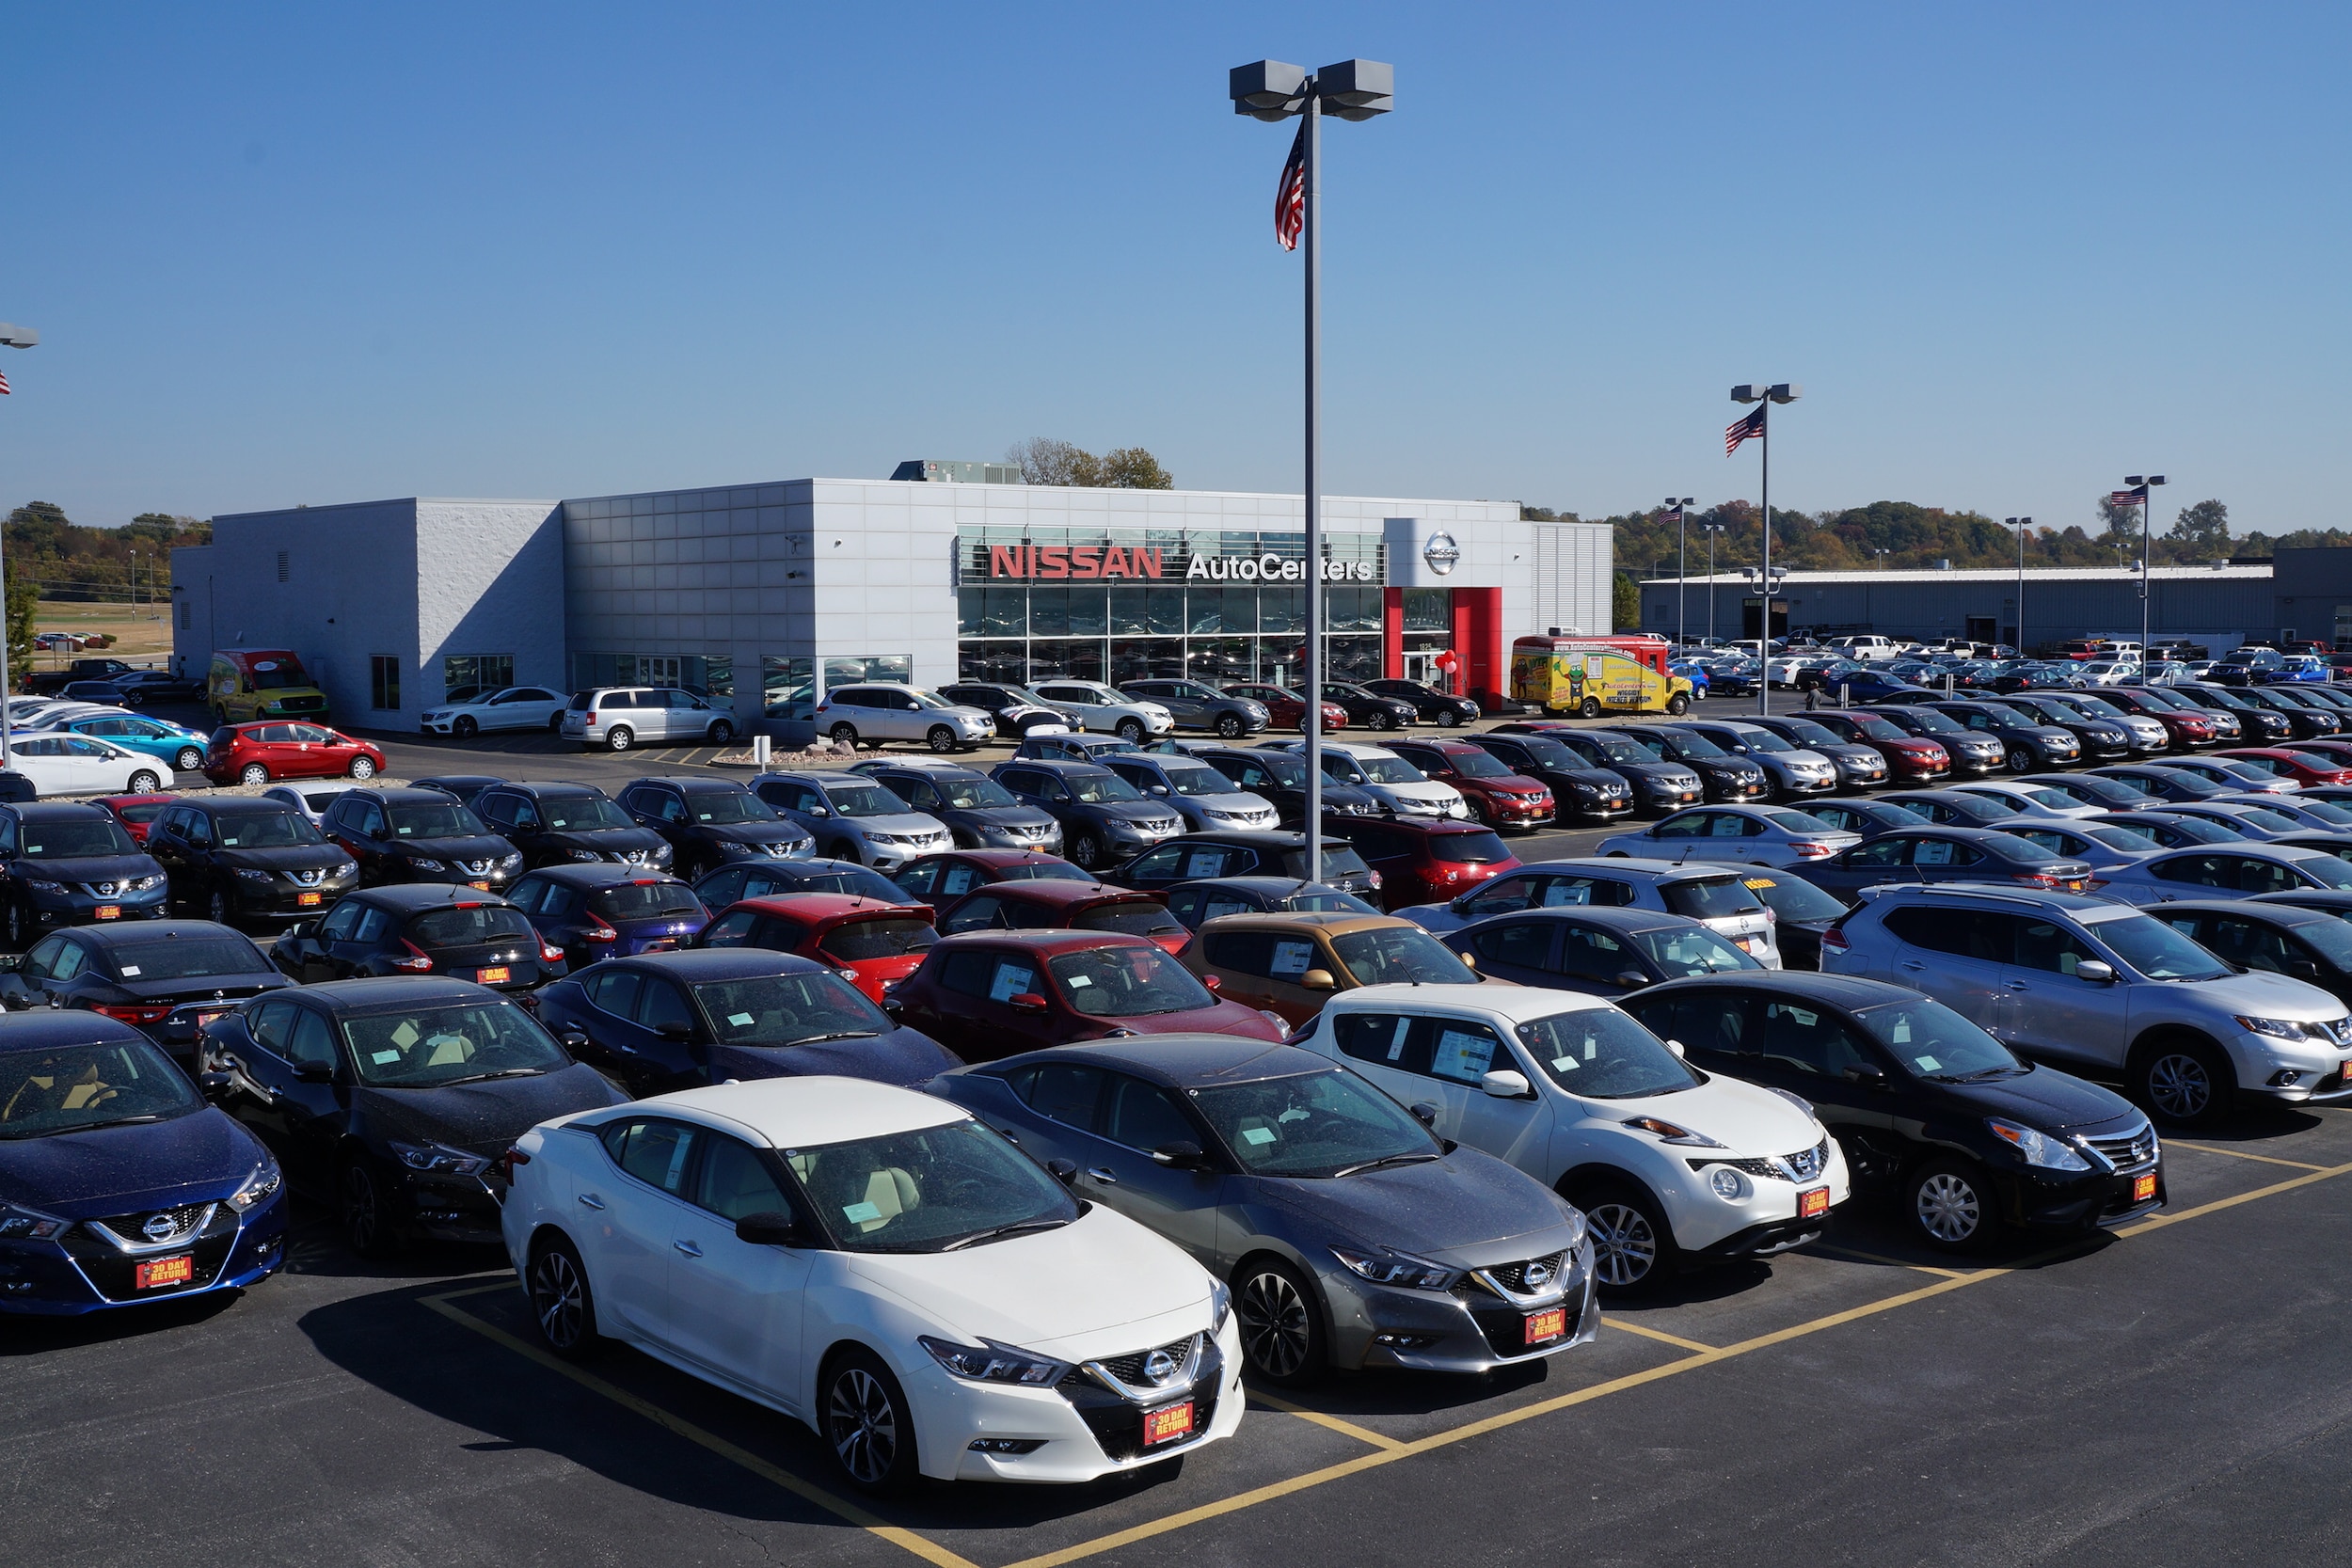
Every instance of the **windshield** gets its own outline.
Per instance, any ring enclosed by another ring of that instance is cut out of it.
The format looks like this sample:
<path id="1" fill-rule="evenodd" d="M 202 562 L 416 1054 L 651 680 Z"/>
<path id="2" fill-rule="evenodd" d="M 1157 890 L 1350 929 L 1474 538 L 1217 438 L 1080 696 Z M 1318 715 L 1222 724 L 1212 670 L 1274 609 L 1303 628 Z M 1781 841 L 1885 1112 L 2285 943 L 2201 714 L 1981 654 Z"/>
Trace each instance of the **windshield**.
<path id="1" fill-rule="evenodd" d="M 721 1045 L 781 1049 L 816 1039 L 882 1035 L 897 1026 L 845 978 L 830 972 L 771 975 L 698 984 L 691 988 Z"/>
<path id="2" fill-rule="evenodd" d="M 1490 831 L 1482 830 L 1464 832 L 1433 833 L 1428 840 L 1431 858 L 1442 864 L 1493 864 L 1513 859 L 1511 852 L 1497 834 Z M 1332 873 L 1327 865 L 1327 875 Z"/>
<path id="3" fill-rule="evenodd" d="M 1210 796 L 1240 792 L 1237 786 L 1221 773 L 1203 764 L 1171 764 L 1163 765 L 1162 771 L 1176 794 L 1186 797 Z"/>
<path id="4" fill-rule="evenodd" d="M 224 814 L 215 819 L 220 847 L 227 848 L 268 847 L 324 844 L 325 840 L 307 817 L 291 811 Z"/>
<path id="5" fill-rule="evenodd" d="M 929 950 L 938 939 L 930 921 L 910 916 L 891 916 L 848 922 L 830 930 L 818 945 L 821 953 L 848 963 L 905 956 Z"/>
<path id="6" fill-rule="evenodd" d="M 967 779 L 943 779 L 934 781 L 938 791 L 950 809 L 972 810 L 1018 806 L 1018 800 L 1000 784 L 984 776 Z"/>
<path id="7" fill-rule="evenodd" d="M 1078 801 L 1089 804 L 1142 800 L 1140 793 L 1120 777 L 1106 770 L 1099 773 L 1067 775 L 1065 782 Z"/>
<path id="8" fill-rule="evenodd" d="M 1081 910 L 1072 921 L 1072 928 L 1111 931 L 1145 937 L 1184 933 L 1185 929 L 1157 900 L 1123 900 Z"/>
<path id="9" fill-rule="evenodd" d="M 827 780 L 822 791 L 835 814 L 846 818 L 905 816 L 909 810 L 905 802 L 884 787 L 871 783 Z"/>
<path id="10" fill-rule="evenodd" d="M 572 832 L 632 828 L 637 825 L 609 799 L 599 795 L 583 797 L 555 796 L 542 800 L 542 806 L 548 831 Z"/>
<path id="11" fill-rule="evenodd" d="M 1352 895 L 1335 891 L 1325 891 L 1295 894 L 1279 899 L 1276 907 L 1284 911 L 1307 912 L 1333 912 L 1373 915 L 1382 912 Z"/>
<path id="12" fill-rule="evenodd" d="M 1685 879 L 1661 884 L 1660 891 L 1670 911 L 1695 920 L 1758 914 L 1764 908 L 1738 875 L 1727 873 Z"/>
<path id="13" fill-rule="evenodd" d="M 2118 826 L 2085 825 L 2079 829 L 2085 835 L 2108 847 L 2132 852 L 2152 851 L 2161 847 L 2156 840 L 2134 830 Z"/>
<path id="14" fill-rule="evenodd" d="M 928 710 L 949 709 L 961 705 L 954 704 L 932 692 L 925 690 L 916 690 L 913 694 L 919 705 Z"/>
<path id="15" fill-rule="evenodd" d="M 1905 733 L 1896 725 L 1874 716 L 1858 716 L 1849 721 L 1860 733 L 1874 740 L 1895 741 L 1906 738 Z"/>
<path id="16" fill-rule="evenodd" d="M 943 1125 L 811 1148 L 786 1150 L 786 1162 L 807 1193 L 819 1220 L 845 1252 L 930 1254 L 1029 1230 L 1057 1227 L 1078 1218 L 1078 1203 L 1062 1185 L 1001 1135 L 968 1117 Z"/>
<path id="17" fill-rule="evenodd" d="M 2098 697 L 2085 695 L 2067 698 L 2067 705 L 2102 718 L 2120 720 L 2127 719 L 2128 715 L 2117 705 Z"/>
<path id="18" fill-rule="evenodd" d="M 1697 1085 L 1702 1080 L 1645 1027 L 1615 1009 L 1604 1006 L 1556 1015 L 1520 1025 L 1517 1036 L 1556 1084 L 1581 1098 L 1625 1099 L 1679 1092 Z"/>
<path id="19" fill-rule="evenodd" d="M 518 910 L 504 906 L 476 905 L 428 911 L 413 917 L 405 927 L 408 940 L 426 947 L 457 947 L 531 940 L 533 928 Z"/>
<path id="20" fill-rule="evenodd" d="M 2328 888 L 2338 890 L 2352 889 L 2352 864 L 2325 851 L 2312 851 L 2294 860 L 2296 868 Z"/>
<path id="21" fill-rule="evenodd" d="M 534 1076 L 566 1068 L 571 1062 L 545 1029 L 512 1003 L 493 1000 L 351 1018 L 342 1024 L 359 1080 L 369 1085 L 396 1088 L 428 1088 L 500 1075 Z"/>
<path id="22" fill-rule="evenodd" d="M 1051 958 L 1047 966 L 1064 999 L 1079 1013 L 1091 1017 L 1127 1017 L 1207 1008 L 1216 1001 L 1200 982 L 1157 945 L 1095 948 Z"/>
<path id="23" fill-rule="evenodd" d="M 1771 731 L 1758 728 L 1753 731 L 1741 730 L 1735 733 L 1740 742 L 1755 752 L 1780 753 L 1792 752 L 1798 749 L 1784 737 Z"/>
<path id="24" fill-rule="evenodd" d="M 140 853 L 119 824 L 109 818 L 94 820 L 29 820 L 23 823 L 23 854 L 29 859 L 62 859 Z"/>
<path id="25" fill-rule="evenodd" d="M 1306 769 L 1301 760 L 1284 753 L 1252 751 L 1249 758 L 1275 779 L 1280 787 L 1288 789 L 1303 789 L 1306 783 Z"/>
<path id="26" fill-rule="evenodd" d="M 0 1053 L 0 1139 L 23 1139 L 77 1131 L 127 1120 L 163 1120 L 188 1115 L 204 1107 L 187 1078 L 151 1045 L 143 1040 Z"/>
<path id="27" fill-rule="evenodd" d="M 2352 812 L 2340 805 L 2327 801 L 2310 799 L 2298 799 L 2296 808 L 2304 814 L 2320 821 L 2339 826 L 2352 826 Z"/>
<path id="28" fill-rule="evenodd" d="M 1677 758 L 1722 758 L 1729 755 L 1706 737 L 1697 735 L 1677 733 L 1660 736 Z"/>
<path id="29" fill-rule="evenodd" d="M 2226 824 L 2201 817 L 2168 812 L 2164 814 L 2166 824 L 2183 840 L 2201 844 L 2216 844 L 2246 841 L 2250 835 L 2233 824 Z"/>
<path id="30" fill-rule="evenodd" d="M 686 799 L 694 822 L 725 825 L 779 820 L 777 815 L 763 801 L 747 790 L 696 792 Z"/>
<path id="31" fill-rule="evenodd" d="M 1782 922 L 1831 920 L 1846 912 L 1847 904 L 1812 883 L 1797 877 L 1752 876 L 1744 879 L 1743 885 Z"/>
<path id="32" fill-rule="evenodd" d="M 1392 1162 L 1441 1159 L 1443 1150 L 1430 1132 L 1396 1103 L 1343 1069 L 1197 1091 L 1193 1101 L 1240 1164 L 1252 1175 L 1327 1180 L 1343 1171 Z"/>
<path id="33" fill-rule="evenodd" d="M 1496 758 L 1475 748 L 1466 748 L 1461 753 L 1447 753 L 1445 760 L 1454 771 L 1465 777 L 1477 778 L 1509 777 L 1512 770 Z"/>
<path id="34" fill-rule="evenodd" d="M 1057 860 L 1035 863 L 1026 863 L 994 868 L 997 880 L 1037 879 L 1070 879 L 1083 881 L 1096 880 L 1093 875 L 1069 863 Z"/>
<path id="35" fill-rule="evenodd" d="M 1402 758 L 1392 756 L 1374 756 L 1356 759 L 1366 778 L 1373 783 L 1386 784 L 1406 784 L 1426 782 L 1426 776 Z"/>
<path id="36" fill-rule="evenodd" d="M 683 917 L 699 920 L 707 913 L 691 889 L 680 882 L 634 881 L 596 890 L 586 901 L 591 913 L 612 919 L 636 920 Z"/>
<path id="37" fill-rule="evenodd" d="M 2136 912 L 2086 924 L 2090 932 L 2137 973 L 2156 980 L 2198 981 L 2220 978 L 2233 972 L 2202 947 L 2154 918 Z"/>
<path id="38" fill-rule="evenodd" d="M 252 687 L 258 690 L 278 690 L 308 688 L 310 684 L 310 679 L 297 665 L 282 660 L 277 661 L 274 668 L 255 670 L 251 676 Z"/>
<path id="39" fill-rule="evenodd" d="M 255 945 L 240 934 L 223 932 L 219 934 L 176 936 L 115 946 L 107 958 L 119 978 L 153 981 L 270 973 L 271 965 Z"/>
<path id="40" fill-rule="evenodd" d="M 1431 934 L 1416 926 L 1375 928 L 1333 936 L 1330 942 L 1337 957 L 1359 986 L 1391 983 L 1467 984 L 1478 982 L 1482 978 Z"/>
<path id="41" fill-rule="evenodd" d="M 1912 707 L 1905 710 L 1922 732 L 1938 735 L 1964 736 L 1969 733 L 1965 726 L 1945 714 L 1930 709 Z"/>
<path id="42" fill-rule="evenodd" d="M 1800 742 L 1805 745 L 1839 745 L 1843 743 L 1837 736 L 1826 727 L 1811 721 L 1794 718 L 1782 721 Z"/>
<path id="43" fill-rule="evenodd" d="M 2030 1069 L 1987 1032 L 1940 1002 L 1922 1000 L 1884 1004 L 1861 1010 L 1855 1015 L 1870 1037 L 1886 1049 L 1905 1069 L 1919 1077 L 1943 1081 L 2011 1076 Z"/>
<path id="44" fill-rule="evenodd" d="M 2250 806 L 2235 806 L 2232 814 L 2239 819 L 2265 832 L 2277 832 L 2292 831 L 2301 825 L 2294 818 L 2284 814 Z"/>
<path id="45" fill-rule="evenodd" d="M 400 838 L 447 838 L 485 835 L 489 830 L 466 806 L 453 802 L 448 804 L 393 804 L 387 809 L 393 836 Z"/>
<path id="46" fill-rule="evenodd" d="M 894 905 L 905 901 L 904 891 L 871 868 L 843 864 L 840 869 L 810 873 L 795 872 L 789 879 L 780 876 L 764 876 L 755 872 L 746 879 L 736 899 L 806 893 L 834 893 L 872 898 Z"/>
<path id="47" fill-rule="evenodd" d="M 1759 970 L 1765 966 L 1708 928 L 1659 929 L 1629 933 L 1630 939 L 1669 977 L 1713 974 L 1736 970 Z"/>
<path id="48" fill-rule="evenodd" d="M 1766 820 L 1785 831 L 1809 836 L 1818 836 L 1827 825 L 1820 819 L 1807 813 L 1779 808 L 1759 808 L 1759 815 Z"/>
<path id="49" fill-rule="evenodd" d="M 1667 760 L 1669 754 L 1663 737 L 1637 733 L 1625 739 L 1625 743 L 1646 754 L 1649 760 Z"/>
<path id="50" fill-rule="evenodd" d="M 1657 759 L 1649 753 L 1624 739 L 1604 736 L 1594 736 L 1586 738 L 1598 749 L 1608 762 L 1637 765 Z M 1529 737 L 1522 742 L 1535 760 L 1547 766 L 1573 768 L 1579 761 L 1571 751 L 1558 742 L 1539 737 Z M 1550 748 L 1563 753 L 1566 760 L 1552 761 L 1541 748 Z"/>

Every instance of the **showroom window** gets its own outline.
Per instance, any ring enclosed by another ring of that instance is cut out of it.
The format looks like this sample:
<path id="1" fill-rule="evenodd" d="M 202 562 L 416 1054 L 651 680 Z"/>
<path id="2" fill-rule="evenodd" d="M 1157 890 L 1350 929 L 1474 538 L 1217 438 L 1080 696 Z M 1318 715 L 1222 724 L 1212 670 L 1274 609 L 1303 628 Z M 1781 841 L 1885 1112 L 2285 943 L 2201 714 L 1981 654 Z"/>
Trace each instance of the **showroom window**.
<path id="1" fill-rule="evenodd" d="M 514 656 L 508 654 L 444 657 L 444 691 L 473 688 L 487 693 L 514 686 Z"/>
<path id="2" fill-rule="evenodd" d="M 373 656 L 371 659 L 371 707 L 379 710 L 394 711 L 401 707 L 401 660 L 395 656 Z"/>

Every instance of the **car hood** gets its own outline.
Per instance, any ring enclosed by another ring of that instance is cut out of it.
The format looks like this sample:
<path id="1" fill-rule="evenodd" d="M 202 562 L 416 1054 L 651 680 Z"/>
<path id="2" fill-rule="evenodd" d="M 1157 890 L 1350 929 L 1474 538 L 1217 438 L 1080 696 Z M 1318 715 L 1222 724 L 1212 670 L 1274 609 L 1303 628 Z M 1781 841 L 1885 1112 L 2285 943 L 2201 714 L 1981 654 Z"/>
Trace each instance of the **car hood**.
<path id="1" fill-rule="evenodd" d="M 386 841 L 395 852 L 444 859 L 500 859 L 513 850 L 512 845 L 502 838 L 485 834 L 469 834 L 446 837 L 410 838 Z"/>
<path id="2" fill-rule="evenodd" d="M 119 880 L 163 874 L 161 865 L 144 853 L 98 856 L 30 859 L 13 863 L 18 874 L 29 879 L 78 882 Z"/>
<path id="3" fill-rule="evenodd" d="M 1282 1035 L 1260 1011 L 1238 1003 L 1220 1000 L 1209 1007 L 1122 1018 L 1093 1019 L 1089 1021 L 1107 1029 L 1122 1028 L 1139 1034 L 1187 1033 L 1208 1032 L 1279 1040 Z"/>
<path id="4" fill-rule="evenodd" d="M 2284 975 L 2255 971 L 2207 981 L 2185 982 L 2182 987 L 2199 1002 L 2238 1015 L 2313 1022 L 2334 1021 L 2346 1017 L 2346 1004 L 2317 985 Z"/>
<path id="5" fill-rule="evenodd" d="M 948 808 L 951 818 L 979 824 L 1011 827 L 1050 828 L 1056 825 L 1051 816 L 1038 808 L 1026 806 L 1009 806 L 1003 807 Z"/>
<path id="6" fill-rule="evenodd" d="M 1461 800 L 1460 793 L 1452 786 L 1436 781 L 1425 781 L 1412 784 L 1369 784 L 1359 786 L 1376 797 L 1384 795 L 1405 800 L 1451 803 Z"/>
<path id="7" fill-rule="evenodd" d="M 1443 1158 L 1346 1177 L 1320 1180 L 1254 1176 L 1240 1179 L 1245 1190 L 1258 1202 L 1295 1216 L 1303 1225 L 1292 1237 L 1302 1244 L 1346 1242 L 1421 1254 L 1441 1261 L 1463 1262 L 1446 1255 L 1458 1249 L 1477 1248 L 1477 1262 L 1492 1261 L 1487 1244 L 1552 1230 L 1565 1224 L 1560 1202 L 1540 1182 L 1498 1159 L 1459 1147 Z"/>
<path id="8" fill-rule="evenodd" d="M 214 851 L 217 863 L 225 866 L 283 871 L 333 868 L 350 863 L 350 856 L 333 845 L 321 844 L 258 847 L 234 847 Z"/>
<path id="9" fill-rule="evenodd" d="M 969 1344 L 993 1339 L 1057 1358 L 1077 1360 L 1125 1353 L 1180 1330 L 1120 1332 L 1129 1326 L 1187 1313 L 1207 1328 L 1212 1281 L 1200 1267 L 1174 1245 L 1105 1207 L 1094 1204 L 1073 1222 L 1057 1228 L 943 1253 L 902 1254 L 844 1253 L 849 1273 L 888 1292 L 953 1338 Z"/>
<path id="10" fill-rule="evenodd" d="M 1713 1074 L 1706 1084 L 1685 1091 L 1651 1097 L 1584 1101 L 1594 1118 L 1622 1122 L 1636 1117 L 1656 1117 L 1716 1140 L 1729 1156 L 1779 1156 L 1814 1148 L 1825 1134 L 1819 1123 L 1778 1094 L 1738 1079 Z M 1665 1146 L 1670 1155 L 1704 1158 L 1714 1152 L 1702 1147 Z M 1647 1138 L 1647 1133 L 1629 1132 L 1629 1136 Z"/>
<path id="11" fill-rule="evenodd" d="M 851 817 L 835 816 L 830 819 L 856 832 L 877 832 L 909 834 L 927 834 L 941 832 L 943 825 L 928 814 L 904 813 Z"/>
<path id="12" fill-rule="evenodd" d="M 0 1142 L 0 1201 L 16 1202 L 64 1218 L 73 1219 L 222 1197 L 234 1191 L 265 1157 L 260 1144 L 218 1108 L 210 1107 L 161 1123 L 129 1125 Z"/>
<path id="13" fill-rule="evenodd" d="M 1587 768 L 1548 770 L 1548 777 L 1561 781 L 1571 787 L 1578 785 L 1588 785 L 1602 793 L 1622 793 L 1626 788 L 1626 781 L 1620 773 L 1609 768 Z M 1515 788 L 1530 775 L 1514 774 L 1507 778 L 1486 782 Z M 1666 765 L 1656 765 L 1662 771 Z M 1674 771 L 1682 771 L 1677 765 Z"/>
<path id="14" fill-rule="evenodd" d="M 539 834 L 536 842 L 548 847 L 564 848 L 576 847 L 602 852 L 636 849 L 650 851 L 665 842 L 659 834 L 640 827 L 551 831 Z"/>
<path id="15" fill-rule="evenodd" d="M 1079 810 L 1089 810 L 1131 823 L 1155 822 L 1177 818 L 1181 816 L 1173 805 L 1158 800 L 1112 801 L 1090 804 L 1073 802 Z"/>
<path id="16" fill-rule="evenodd" d="M 591 1067 L 575 1064 L 535 1077 L 490 1080 L 435 1088 L 397 1089 L 358 1086 L 354 1090 L 352 1107 L 376 1135 L 442 1142 L 478 1156 L 495 1157 L 522 1133 L 540 1122 L 577 1112 L 622 1103 L 626 1098 Z"/>
<path id="17" fill-rule="evenodd" d="M 813 834 L 793 822 L 695 824 L 693 830 L 716 841 L 735 844 L 771 845 L 813 842 Z"/>
<path id="18" fill-rule="evenodd" d="M 1940 1085 L 1960 1104 L 1991 1117 L 2000 1117 L 2041 1131 L 2059 1131 L 2110 1123 L 2132 1114 L 2135 1108 L 2119 1094 L 2064 1072 L 2038 1066 L 2020 1075 L 1980 1083 Z"/>
<path id="19" fill-rule="evenodd" d="M 918 1088 L 937 1075 L 961 1065 L 960 1058 L 928 1036 L 911 1028 L 898 1027 L 875 1036 L 821 1041 L 779 1048 L 715 1046 L 710 1064 L 713 1079 L 833 1075 Z"/>

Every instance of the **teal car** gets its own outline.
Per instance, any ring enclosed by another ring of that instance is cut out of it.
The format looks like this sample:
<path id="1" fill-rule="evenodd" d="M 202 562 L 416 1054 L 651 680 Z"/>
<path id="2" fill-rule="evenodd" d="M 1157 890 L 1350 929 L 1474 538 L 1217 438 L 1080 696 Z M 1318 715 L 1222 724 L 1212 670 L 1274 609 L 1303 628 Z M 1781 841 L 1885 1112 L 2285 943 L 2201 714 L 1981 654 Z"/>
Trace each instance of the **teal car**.
<path id="1" fill-rule="evenodd" d="M 99 713 L 77 716 L 51 727 L 58 732 L 69 732 L 98 738 L 163 760 L 179 772 L 199 770 L 210 739 L 208 734 L 145 715 Z"/>

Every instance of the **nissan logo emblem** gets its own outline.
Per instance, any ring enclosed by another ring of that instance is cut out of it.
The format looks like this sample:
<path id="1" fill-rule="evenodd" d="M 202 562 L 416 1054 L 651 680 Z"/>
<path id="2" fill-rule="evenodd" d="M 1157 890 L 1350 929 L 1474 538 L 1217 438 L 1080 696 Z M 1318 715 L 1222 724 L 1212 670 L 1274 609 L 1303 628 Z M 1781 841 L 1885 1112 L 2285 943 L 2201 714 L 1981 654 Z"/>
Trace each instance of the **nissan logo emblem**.
<path id="1" fill-rule="evenodd" d="M 1144 1365 L 1145 1375 L 1155 1385 L 1165 1383 L 1175 1375 L 1180 1366 L 1178 1359 L 1166 1349 L 1155 1349 L 1147 1355 Z"/>
<path id="2" fill-rule="evenodd" d="M 1431 535 L 1425 543 L 1422 552 L 1423 561 L 1436 575 L 1449 575 L 1458 562 L 1461 554 L 1457 542 L 1449 532 L 1439 531 Z"/>
<path id="3" fill-rule="evenodd" d="M 1539 1261 L 1529 1264 L 1525 1272 L 1524 1280 L 1530 1290 L 1539 1290 L 1550 1283 L 1554 1276 L 1554 1268 L 1548 1262 Z"/>
<path id="4" fill-rule="evenodd" d="M 142 1234 L 153 1242 L 163 1242 L 176 1234 L 179 1227 L 172 1214 L 160 1212 L 150 1216 L 141 1227 Z"/>

